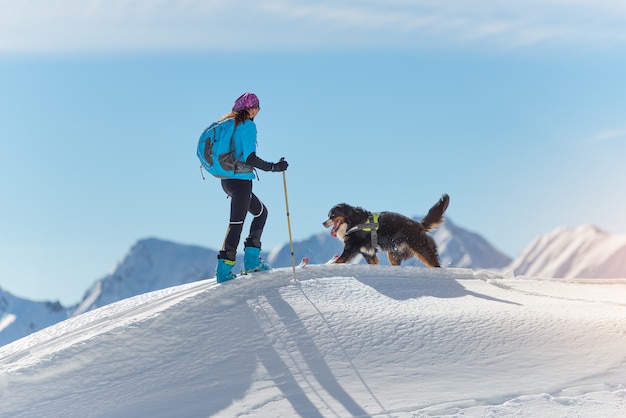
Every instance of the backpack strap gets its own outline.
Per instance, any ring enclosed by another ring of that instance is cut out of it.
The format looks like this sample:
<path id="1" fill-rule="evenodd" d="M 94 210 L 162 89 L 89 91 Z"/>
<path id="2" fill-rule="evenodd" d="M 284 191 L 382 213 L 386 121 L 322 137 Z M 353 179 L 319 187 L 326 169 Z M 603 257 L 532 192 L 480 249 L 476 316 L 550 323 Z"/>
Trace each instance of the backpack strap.
<path id="1" fill-rule="evenodd" d="M 370 232 L 371 236 L 371 242 L 373 247 L 375 248 L 378 246 L 377 239 L 377 231 L 379 228 L 379 219 L 380 213 L 372 213 L 368 218 L 366 222 L 355 226 L 346 231 L 346 235 L 350 234 L 357 231 L 361 231 Z"/>

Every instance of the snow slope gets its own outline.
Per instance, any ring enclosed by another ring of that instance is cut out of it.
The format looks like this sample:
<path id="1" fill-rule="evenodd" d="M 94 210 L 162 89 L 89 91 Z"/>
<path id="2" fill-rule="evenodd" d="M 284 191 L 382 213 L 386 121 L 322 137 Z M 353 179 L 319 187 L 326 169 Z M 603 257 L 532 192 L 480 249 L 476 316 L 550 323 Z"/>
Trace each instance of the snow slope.
<path id="1" fill-rule="evenodd" d="M 626 280 L 555 280 L 505 276 L 487 271 L 356 265 L 320 265 L 298 270 L 299 283 L 291 283 L 291 268 L 250 275 L 222 284 L 206 280 L 135 296 L 67 320 L 0 348 L 0 417 L 204 417 L 208 416 L 307 417 L 381 416 L 390 417 L 456 416 L 577 417 L 593 416 L 618 417 L 626 412 Z"/>

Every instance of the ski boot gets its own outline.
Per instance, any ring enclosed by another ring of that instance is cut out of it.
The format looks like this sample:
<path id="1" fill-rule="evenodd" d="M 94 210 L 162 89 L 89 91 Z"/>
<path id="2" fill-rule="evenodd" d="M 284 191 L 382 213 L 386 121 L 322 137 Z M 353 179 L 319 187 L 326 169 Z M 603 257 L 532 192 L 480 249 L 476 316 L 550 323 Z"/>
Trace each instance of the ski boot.
<path id="1" fill-rule="evenodd" d="M 237 276 L 231 272 L 236 262 L 231 260 L 225 259 L 218 259 L 218 263 L 216 271 L 216 279 L 217 283 L 225 282 L 233 279 Z"/>
<path id="2" fill-rule="evenodd" d="M 244 254 L 244 272 L 266 271 L 271 269 L 271 266 L 265 262 L 260 258 L 260 248 L 254 247 L 245 247 Z"/>

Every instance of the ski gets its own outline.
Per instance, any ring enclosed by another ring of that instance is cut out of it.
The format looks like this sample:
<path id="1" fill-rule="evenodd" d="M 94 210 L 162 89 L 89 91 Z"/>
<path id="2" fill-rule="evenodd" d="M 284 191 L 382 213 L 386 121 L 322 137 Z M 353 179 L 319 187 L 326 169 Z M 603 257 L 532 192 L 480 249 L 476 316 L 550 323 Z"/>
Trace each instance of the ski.
<path id="1" fill-rule="evenodd" d="M 237 273 L 236 277 L 246 276 L 249 275 L 253 273 L 261 272 L 265 272 L 270 271 L 275 269 L 271 268 L 270 270 L 256 270 L 250 271 L 242 270 L 238 275 Z M 308 265 L 309 261 L 309 257 L 303 257 L 298 265 L 296 265 L 296 269 L 301 269 Z"/>
<path id="2" fill-rule="evenodd" d="M 310 257 L 303 257 L 300 262 L 296 267 L 298 269 L 304 268 L 307 264 L 308 266 L 309 258 Z"/>
<path id="3" fill-rule="evenodd" d="M 239 273 L 235 275 L 235 278 L 245 277 L 257 272 L 265 272 L 273 270 L 273 268 L 269 270 L 249 271 L 247 271 L 243 270 Z M 306 256 L 301 258 L 301 260 L 298 265 L 295 266 L 295 269 L 302 269 L 306 267 L 309 263 L 309 258 L 310 257 Z M 337 260 L 339 256 L 335 254 L 330 260 L 323 264 L 334 264 L 336 260 Z M 224 283 L 226 282 L 221 282 Z"/>

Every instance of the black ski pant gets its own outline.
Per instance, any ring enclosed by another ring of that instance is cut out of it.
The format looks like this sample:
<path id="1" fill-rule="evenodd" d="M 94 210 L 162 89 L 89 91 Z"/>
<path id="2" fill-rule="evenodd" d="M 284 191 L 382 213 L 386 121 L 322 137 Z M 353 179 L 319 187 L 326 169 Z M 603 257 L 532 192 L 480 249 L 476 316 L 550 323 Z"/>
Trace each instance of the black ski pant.
<path id="1" fill-rule="evenodd" d="M 252 191 L 252 180 L 226 179 L 221 181 L 223 189 L 231 199 L 230 218 L 229 224 L 223 246 L 217 258 L 224 259 L 235 260 L 240 239 L 246 216 L 248 212 L 253 215 L 253 219 L 250 228 L 249 234 L 244 243 L 244 247 L 254 247 L 261 248 L 261 237 L 267 218 L 268 212 L 265 206 Z"/>

